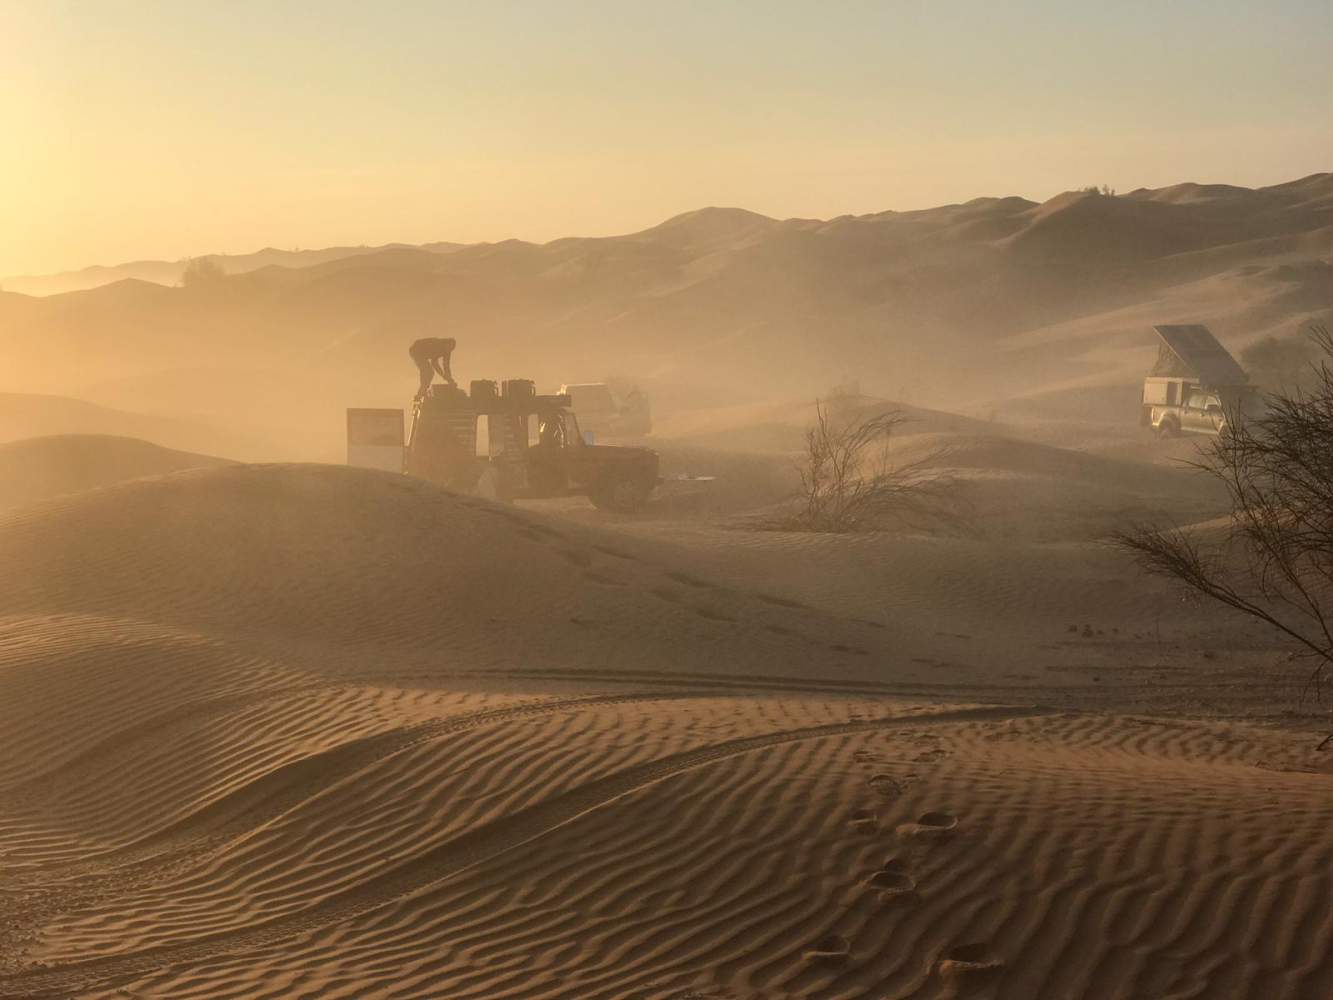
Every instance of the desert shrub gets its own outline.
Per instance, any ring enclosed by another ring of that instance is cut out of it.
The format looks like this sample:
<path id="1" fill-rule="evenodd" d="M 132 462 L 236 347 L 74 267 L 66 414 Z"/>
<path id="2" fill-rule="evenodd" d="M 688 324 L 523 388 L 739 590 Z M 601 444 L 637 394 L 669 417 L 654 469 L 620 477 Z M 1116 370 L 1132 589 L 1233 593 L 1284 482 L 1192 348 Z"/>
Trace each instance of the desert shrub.
<path id="1" fill-rule="evenodd" d="M 952 477 L 934 466 L 942 453 L 938 451 L 898 466 L 890 458 L 891 434 L 908 419 L 898 410 L 835 416 L 828 407 L 817 401 L 815 423 L 806 430 L 804 451 L 798 465 L 800 480 L 800 507 L 783 526 L 793 529 L 828 532 L 849 532 L 879 527 L 889 522 L 917 524 L 954 517 L 949 505 Z"/>
<path id="2" fill-rule="evenodd" d="M 1223 483 L 1229 497 L 1230 515 L 1222 536 L 1206 541 L 1197 534 L 1171 527 L 1139 526 L 1117 533 L 1116 544 L 1133 554 L 1148 571 L 1178 581 L 1194 592 L 1272 626 L 1292 642 L 1298 656 L 1312 661 L 1311 683 L 1317 691 L 1324 670 L 1333 658 L 1333 453 L 1333 337 L 1325 327 L 1312 328 L 1311 345 L 1320 360 L 1313 368 L 1311 389 L 1269 394 L 1265 414 L 1246 420 L 1229 420 L 1229 433 L 1214 439 L 1197 466 Z"/>

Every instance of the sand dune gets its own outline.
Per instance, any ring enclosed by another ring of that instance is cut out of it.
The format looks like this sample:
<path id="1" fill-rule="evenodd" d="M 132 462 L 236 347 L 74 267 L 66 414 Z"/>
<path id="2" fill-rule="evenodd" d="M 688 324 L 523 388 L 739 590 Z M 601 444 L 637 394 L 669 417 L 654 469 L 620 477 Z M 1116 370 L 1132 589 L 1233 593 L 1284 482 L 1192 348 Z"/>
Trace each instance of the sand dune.
<path id="1" fill-rule="evenodd" d="M 22 393 L 0 393 L 0 443 L 15 442 L 33 438 L 105 436 L 140 439 L 163 448 L 196 453 L 235 456 L 243 458 L 271 457 L 275 450 L 281 451 L 281 442 L 275 448 L 261 436 L 189 415 L 170 416 L 119 409 L 65 396 Z"/>
<path id="2" fill-rule="evenodd" d="M 225 460 L 167 449 L 137 439 L 93 434 L 72 434 L 27 439 L 0 444 L 0 509 L 46 499 L 62 494 L 78 492 L 127 480 L 188 469 L 226 464 Z"/>
<path id="3" fill-rule="evenodd" d="M 400 404 L 409 375 L 402 348 L 414 338 L 445 329 L 463 345 L 456 361 L 463 377 L 531 377 L 548 386 L 627 373 L 657 383 L 662 415 L 703 390 L 749 404 L 785 397 L 810 398 L 854 373 L 874 395 L 940 405 L 986 418 L 997 405 L 1060 387 L 1132 385 L 1154 357 L 1153 322 L 1206 322 L 1235 349 L 1268 334 L 1286 336 L 1333 313 L 1327 269 L 1333 246 L 1326 213 L 1328 174 L 1253 191 L 1184 185 L 1118 197 L 1070 191 L 1039 205 L 1017 198 L 983 198 L 933 209 L 821 220 L 773 220 L 740 209 L 706 208 L 624 236 L 438 247 L 333 248 L 295 256 L 265 250 L 215 287 L 171 288 L 129 279 L 89 290 L 42 297 L 0 295 L 0 324 L 15 334 L 0 357 L 17 385 L 83 394 L 95 386 L 201 368 L 201 346 L 226 343 L 226 369 L 254 373 L 254 391 L 270 400 L 273 376 L 288 376 L 279 405 L 262 408 L 277 440 L 319 412 L 334 427 L 340 406 Z M 202 377 L 194 397 L 225 406 L 246 395 L 224 379 L 216 400 Z M 196 411 L 166 390 L 152 402 L 179 416 Z"/>
<path id="4" fill-rule="evenodd" d="M 1206 618 L 1185 611 L 1144 635 L 1162 592 L 1130 586 L 1119 556 L 1068 536 L 1041 542 L 931 534 L 819 537 L 648 517 L 601 526 L 451 495 L 409 478 L 335 467 L 223 465 L 137 479 L 49 499 L 0 516 L 0 662 L 0 997 L 646 998 L 1315 997 L 1333 990 L 1330 769 L 1307 732 L 1271 727 L 1292 702 L 1257 664 L 1273 647 L 1237 627 L 1225 658 L 1201 661 L 1191 640 Z M 1133 494 L 1151 467 L 987 435 L 954 436 L 954 468 L 980 481 L 1091 483 Z M 1252 722 L 1144 719 L 1144 709 L 1250 716 Z M 924 433 L 903 445 L 930 450 L 938 441 Z"/>
<path id="5" fill-rule="evenodd" d="M 0 359 L 63 391 L 69 378 L 111 409 L 61 397 L 0 397 L 0 784 L 0 997 L 700 1000 L 1312 998 L 1333 995 L 1333 769 L 1315 747 L 1328 712 L 1302 696 L 1310 676 L 1276 637 L 1142 577 L 1106 536 L 1140 518 L 1206 524 L 1222 510 L 1216 492 L 1180 466 L 1193 442 L 1156 443 L 1137 425 L 1136 381 L 1150 358 L 1152 322 L 1210 320 L 1234 347 L 1333 311 L 1328 175 L 1259 191 L 1193 184 L 1117 197 L 1070 192 L 1039 206 L 1015 197 L 856 218 L 780 221 L 735 209 L 705 209 L 623 238 L 255 255 L 209 289 L 125 282 L 47 299 L 0 295 L 0 316 L 32 349 Z M 579 497 L 505 507 L 402 476 L 323 465 L 241 465 L 210 458 L 335 455 L 343 405 L 402 405 L 405 342 L 443 325 L 468 346 L 462 374 L 524 373 L 550 383 L 648 371 L 665 474 L 667 488 L 639 515 L 608 516 Z M 905 410 L 891 458 L 947 473 L 956 520 L 841 537 L 780 530 L 814 396 L 855 374 L 872 394 L 838 406 Z M 199 344 L 226 344 L 228 368 L 199 358 Z"/>
<path id="6" fill-rule="evenodd" d="M 65 397 L 35 394 L 0 393 L 0 440 L 8 441 L 68 434 L 108 434 L 121 436 L 151 438 L 172 432 L 172 421 L 123 411 L 116 411 L 84 401 Z"/>
<path id="7" fill-rule="evenodd" d="M 131 482 L 24 508 L 0 522 L 0 559 L 26 570 L 0 580 L 0 602 L 15 616 L 60 613 L 135 618 L 151 607 L 152 621 L 174 628 L 252 638 L 395 647 L 405 656 L 433 660 L 446 650 L 454 666 L 553 660 L 590 666 L 589 646 L 634 640 L 647 665 L 676 661 L 660 640 L 672 634 L 708 636 L 717 649 L 709 658 L 798 669 L 810 651 L 793 652 L 764 626 L 789 618 L 753 594 L 718 590 L 605 535 L 579 526 L 558 527 L 483 501 L 455 497 L 423 482 L 394 475 L 328 466 L 231 466 Z M 867 630 L 851 623 L 840 634 L 849 643 Z"/>
<path id="8" fill-rule="evenodd" d="M 300 761 L 217 759 L 216 783 L 234 785 L 231 822 L 201 810 L 138 850 L 46 863 L 71 877 L 38 889 L 27 881 L 19 914 L 40 924 L 40 934 L 13 939 L 29 966 L 0 981 L 4 996 L 279 997 L 297 996 L 659 998 L 675 997 L 1168 996 L 1302 997 L 1323 995 L 1333 983 L 1324 910 L 1330 858 L 1328 780 L 1292 740 L 1268 732 L 1009 709 L 922 706 L 879 699 L 726 698 L 679 689 L 576 704 L 564 699 L 491 707 L 456 696 L 398 698 L 414 709 L 378 737 L 343 728 L 332 750 L 311 743 Z M 160 781 L 136 792 L 147 809 L 136 829 L 171 821 L 181 788 Z M 259 713 L 234 709 L 215 724 L 236 746 L 266 731 Z M 417 721 L 429 705 L 438 721 Z M 270 798 L 249 790 L 267 781 Z"/>
<path id="9" fill-rule="evenodd" d="M 1105 424 L 1056 424 L 1050 438 L 1088 437 L 1098 447 L 1075 449 L 1019 437 L 1019 427 L 998 425 L 990 432 L 941 430 L 904 436 L 889 452 L 893 463 L 923 462 L 951 478 L 948 506 L 957 518 L 931 525 L 916 518 L 871 535 L 833 536 L 774 530 L 793 509 L 795 458 L 782 455 L 729 457 L 712 452 L 716 484 L 683 484 L 638 516 L 613 521 L 620 534 L 661 545 L 663 556 L 688 561 L 693 574 L 736 592 L 765 590 L 774 597 L 879 623 L 885 627 L 867 643 L 880 678 L 900 692 L 931 690 L 944 697 L 1016 698 L 1107 709 L 1276 716 L 1319 711 L 1301 700 L 1309 672 L 1286 659 L 1276 636 L 1203 605 L 1182 601 L 1180 591 L 1144 575 L 1106 542 L 1112 532 L 1138 522 L 1200 523 L 1214 520 L 1226 507 L 1218 485 L 1184 464 L 1197 456 L 1195 440 L 1160 443 L 1141 431 L 1121 438 Z M 588 523 L 607 523 L 584 502 L 550 501 L 529 506 Z M 665 452 L 688 467 L 690 452 Z M 967 428 L 994 426 L 962 421 Z"/>
<path id="10" fill-rule="evenodd" d="M 728 451 L 770 453 L 797 453 L 803 449 L 805 430 L 815 421 L 817 401 L 813 398 L 717 407 L 697 407 L 657 422 L 654 431 L 654 443 L 669 442 Z M 839 396 L 825 391 L 820 404 L 840 418 L 893 410 L 902 416 L 904 422 L 894 430 L 897 438 L 929 433 L 994 431 L 988 422 L 953 413 L 870 396 Z"/>
<path id="11" fill-rule="evenodd" d="M 110 266 L 94 266 L 79 270 L 46 275 L 14 276 L 3 279 L 3 284 L 12 291 L 31 296 L 45 296 L 95 288 L 129 279 L 171 286 L 179 284 L 190 260 L 165 261 L 145 260 Z M 349 257 L 395 249 L 397 244 L 381 247 L 334 247 L 317 250 L 291 251 L 268 248 L 252 253 L 235 255 L 211 254 L 201 258 L 216 265 L 229 275 L 244 274 L 266 269 L 295 269 L 312 267 Z M 446 252 L 457 248 L 458 244 L 436 243 L 422 248 L 434 252 Z"/>

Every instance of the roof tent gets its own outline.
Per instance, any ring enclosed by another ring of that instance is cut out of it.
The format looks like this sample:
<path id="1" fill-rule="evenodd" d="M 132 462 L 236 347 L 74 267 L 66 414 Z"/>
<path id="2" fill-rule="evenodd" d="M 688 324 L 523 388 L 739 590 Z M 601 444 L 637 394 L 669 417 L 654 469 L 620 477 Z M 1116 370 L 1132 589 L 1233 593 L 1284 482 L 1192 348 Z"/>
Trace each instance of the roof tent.
<path id="1" fill-rule="evenodd" d="M 1216 387 L 1248 384 L 1247 374 L 1205 325 L 1197 324 L 1185 325 L 1160 325 L 1153 328 L 1161 340 L 1158 359 L 1149 377 L 1173 377 L 1197 379 L 1203 385 Z"/>

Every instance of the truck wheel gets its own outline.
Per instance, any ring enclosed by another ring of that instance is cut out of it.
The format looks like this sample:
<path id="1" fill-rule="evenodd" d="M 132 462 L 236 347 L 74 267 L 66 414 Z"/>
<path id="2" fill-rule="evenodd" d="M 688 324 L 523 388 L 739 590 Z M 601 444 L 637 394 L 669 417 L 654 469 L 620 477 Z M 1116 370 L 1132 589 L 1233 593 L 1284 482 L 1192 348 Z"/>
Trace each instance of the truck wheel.
<path id="1" fill-rule="evenodd" d="M 1180 427 L 1173 421 L 1164 419 L 1159 424 L 1156 430 L 1157 436 L 1162 439 L 1178 437 L 1180 433 Z"/>
<path id="2" fill-rule="evenodd" d="M 601 484 L 589 493 L 589 497 L 593 504 L 600 509 L 621 513 L 632 513 L 640 509 L 645 505 L 653 487 L 633 477 L 614 477 Z"/>

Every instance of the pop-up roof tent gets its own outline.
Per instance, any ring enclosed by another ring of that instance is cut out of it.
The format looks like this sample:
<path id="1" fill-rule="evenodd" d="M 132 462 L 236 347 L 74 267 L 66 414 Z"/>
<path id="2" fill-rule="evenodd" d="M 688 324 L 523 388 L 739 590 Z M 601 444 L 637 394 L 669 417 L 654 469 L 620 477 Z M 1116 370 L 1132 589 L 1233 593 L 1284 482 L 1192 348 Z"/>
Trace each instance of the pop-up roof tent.
<path id="1" fill-rule="evenodd" d="M 1193 378 L 1208 387 L 1218 387 L 1244 385 L 1248 383 L 1248 376 L 1232 356 L 1203 324 L 1163 325 L 1153 327 L 1162 342 L 1156 364 L 1149 377 Z"/>

